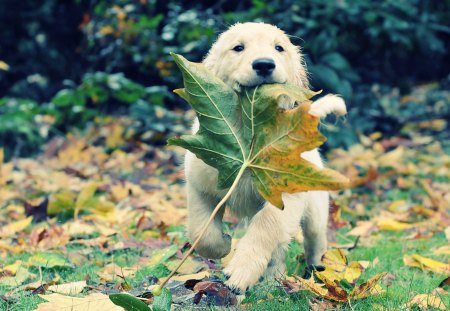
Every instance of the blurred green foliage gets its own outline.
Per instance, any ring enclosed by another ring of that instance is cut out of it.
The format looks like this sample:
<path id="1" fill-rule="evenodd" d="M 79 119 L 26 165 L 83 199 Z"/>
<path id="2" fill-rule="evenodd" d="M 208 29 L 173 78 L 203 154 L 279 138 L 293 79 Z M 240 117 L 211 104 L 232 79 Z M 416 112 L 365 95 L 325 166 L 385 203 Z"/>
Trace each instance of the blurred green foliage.
<path id="1" fill-rule="evenodd" d="M 367 0 L 314 0 L 308 1 L 278 0 L 212 1 L 100 0 L 94 1 L 76 0 L 0 1 L 0 20 L 3 25 L 0 38 L 0 62 L 0 87 L 0 146 L 6 147 L 8 156 L 27 155 L 39 149 L 42 143 L 52 136 L 74 127 L 82 127 L 99 115 L 128 115 L 138 120 L 141 127 L 137 132 L 170 132 L 170 123 L 176 116 L 170 111 L 177 107 L 185 107 L 183 103 L 172 95 L 171 90 L 181 85 L 181 76 L 174 67 L 169 55 L 171 51 L 181 54 L 193 61 L 200 61 L 218 34 L 234 22 L 263 21 L 277 25 L 291 35 L 294 43 L 301 46 L 309 69 L 313 88 L 341 94 L 350 106 L 348 135 L 331 135 L 329 145 L 352 144 L 358 133 L 368 133 L 379 130 L 387 134 L 395 133 L 406 123 L 424 117 L 411 112 L 411 117 L 405 117 L 405 111 L 386 108 L 381 99 L 383 95 L 390 96 L 392 87 L 397 87 L 400 91 L 393 106 L 415 85 L 430 81 L 440 83 L 435 92 L 449 87 L 450 13 L 450 1 L 404 0 L 371 1 Z M 165 117 L 154 123 L 156 110 Z M 159 135 L 160 139 L 154 143 L 164 143 L 165 135 Z M 448 108 L 448 96 L 445 92 L 444 101 Z M 444 118 L 449 116 L 448 109 L 444 110 Z"/>

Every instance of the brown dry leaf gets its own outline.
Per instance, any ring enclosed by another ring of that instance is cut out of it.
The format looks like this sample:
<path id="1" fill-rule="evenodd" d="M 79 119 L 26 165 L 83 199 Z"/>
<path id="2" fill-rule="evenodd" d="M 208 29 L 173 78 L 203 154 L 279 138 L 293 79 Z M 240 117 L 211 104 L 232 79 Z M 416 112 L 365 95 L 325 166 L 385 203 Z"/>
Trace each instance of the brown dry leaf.
<path id="1" fill-rule="evenodd" d="M 308 304 L 311 311 L 318 311 L 335 310 L 339 310 L 339 308 L 331 302 L 326 300 L 320 300 L 315 297 L 311 297 L 308 301 Z"/>
<path id="2" fill-rule="evenodd" d="M 203 281 L 196 284 L 193 289 L 196 294 L 197 292 L 197 301 L 200 301 L 202 295 L 206 295 L 209 301 L 213 301 L 212 302 L 214 306 L 221 306 L 236 305 L 238 302 L 236 296 L 227 286 L 220 282 L 207 281 Z"/>
<path id="3" fill-rule="evenodd" d="M 405 265 L 413 267 L 418 267 L 424 270 L 427 270 L 432 271 L 436 273 L 445 274 L 447 275 L 450 274 L 450 264 L 447 264 L 431 259 L 415 254 L 414 254 L 410 256 L 408 255 L 404 255 L 403 260 Z"/>
<path id="4" fill-rule="evenodd" d="M 450 276 L 448 277 L 442 281 L 440 283 L 438 287 L 441 288 L 443 288 L 445 286 L 450 286 Z"/>
<path id="5" fill-rule="evenodd" d="M 137 268 L 133 268 L 121 267 L 115 264 L 109 264 L 104 267 L 101 270 L 97 271 L 97 275 L 101 277 L 104 280 L 108 282 L 115 280 L 117 280 L 119 277 L 124 278 L 131 276 L 135 274 L 137 270 Z"/>
<path id="6" fill-rule="evenodd" d="M 57 293 L 62 294 L 77 294 L 82 292 L 83 290 L 87 285 L 86 281 L 77 281 L 79 282 L 74 282 L 61 284 L 49 286 L 47 290 Z"/>
<path id="7" fill-rule="evenodd" d="M 297 280 L 303 288 L 305 288 L 317 295 L 326 299 L 341 302 L 347 302 L 349 298 L 347 292 L 336 284 L 336 282 L 332 281 L 322 284 L 316 283 L 313 276 L 309 279 L 303 279 L 299 277 L 296 277 Z"/>
<path id="8" fill-rule="evenodd" d="M 418 306 L 420 310 L 430 310 L 431 308 L 435 308 L 441 310 L 448 310 L 443 302 L 439 296 L 431 294 L 419 294 L 415 296 L 403 307 L 410 308 L 414 306 Z"/>
<path id="9" fill-rule="evenodd" d="M 94 293 L 82 298 L 67 296 L 55 293 L 48 295 L 39 295 L 39 297 L 47 301 L 47 302 L 39 304 L 36 311 L 98 311 L 102 310 L 107 311 L 123 311 L 124 309 L 116 305 L 111 301 L 107 295 L 98 293 Z"/>

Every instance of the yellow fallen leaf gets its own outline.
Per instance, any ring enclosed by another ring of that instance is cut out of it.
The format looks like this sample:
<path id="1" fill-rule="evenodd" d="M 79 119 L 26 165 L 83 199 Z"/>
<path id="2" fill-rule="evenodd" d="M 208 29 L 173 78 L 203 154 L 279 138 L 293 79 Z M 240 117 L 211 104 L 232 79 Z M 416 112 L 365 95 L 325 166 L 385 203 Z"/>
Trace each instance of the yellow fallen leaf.
<path id="1" fill-rule="evenodd" d="M 96 191 L 98 186 L 97 183 L 93 182 L 83 188 L 80 192 L 76 200 L 75 204 L 75 208 L 79 210 L 80 209 L 85 208 L 88 203 L 93 197 Z"/>
<path id="2" fill-rule="evenodd" d="M 13 275 L 15 275 L 20 267 L 22 267 L 26 264 L 24 262 L 20 260 L 16 260 L 13 264 L 7 265 L 3 267 L 0 271 L 5 271 L 10 273 Z"/>
<path id="3" fill-rule="evenodd" d="M 414 306 L 418 306 L 420 310 L 429 310 L 432 308 L 436 308 L 440 310 L 449 310 L 447 309 L 446 309 L 445 305 L 439 296 L 434 295 L 430 294 L 419 294 L 415 296 L 406 304 L 406 308 L 411 308 Z"/>
<path id="4" fill-rule="evenodd" d="M 121 125 L 113 125 L 111 129 L 110 127 L 110 132 L 106 139 L 106 146 L 112 149 L 122 146 L 125 142 L 124 137 L 124 127 Z"/>
<path id="5" fill-rule="evenodd" d="M 342 249 L 335 249 L 334 250 L 330 250 L 325 253 L 322 258 L 322 262 L 325 266 L 325 271 L 320 272 L 316 272 L 315 275 L 324 282 L 339 281 L 345 279 L 350 283 L 354 283 L 360 276 L 362 272 L 365 268 L 361 263 L 357 262 L 352 262 L 348 263 L 345 255 Z"/>
<path id="6" fill-rule="evenodd" d="M 89 235 L 94 233 L 98 231 L 94 226 L 77 220 L 75 221 L 71 222 L 67 222 L 61 226 L 64 230 L 66 232 L 71 236 L 80 235 Z"/>
<path id="7" fill-rule="evenodd" d="M 22 247 L 18 246 L 14 246 L 9 244 L 2 241 L 0 241 L 0 252 L 1 250 L 5 250 L 7 251 L 15 254 L 19 253 L 24 252 L 24 249 Z"/>
<path id="8" fill-rule="evenodd" d="M 32 273 L 26 268 L 24 266 L 20 266 L 16 272 L 17 273 L 13 276 L 8 276 L 0 278 L 0 285 L 5 286 L 17 286 L 23 284 L 26 280 L 30 278 L 34 278 L 36 275 Z"/>
<path id="9" fill-rule="evenodd" d="M 79 282 L 63 283 L 65 284 L 53 285 L 48 287 L 48 290 L 56 293 L 65 294 L 77 294 L 82 292 L 83 290 L 87 285 L 86 281 L 77 281 Z"/>
<path id="10" fill-rule="evenodd" d="M 63 190 L 51 196 L 49 200 L 49 204 L 47 208 L 47 213 L 51 215 L 54 215 L 64 211 L 73 210 L 76 197 L 76 195 L 74 192 L 67 190 Z"/>
<path id="11" fill-rule="evenodd" d="M 435 253 L 433 254 L 440 255 L 450 255 L 450 245 L 446 245 L 446 246 L 439 247 L 439 248 L 433 251 Z"/>
<path id="12" fill-rule="evenodd" d="M 62 295 L 57 293 L 54 293 L 49 295 L 39 295 L 39 297 L 47 301 L 47 302 L 39 304 L 36 311 L 96 311 L 100 310 L 117 311 L 123 311 L 124 309 L 116 305 L 111 301 L 107 295 L 98 293 L 94 293 L 82 298 L 75 297 Z"/>
<path id="13" fill-rule="evenodd" d="M 390 231 L 400 231 L 408 229 L 415 226 L 411 224 L 400 222 L 396 220 L 390 219 L 381 219 L 376 222 L 377 227 L 381 230 Z"/>
<path id="14" fill-rule="evenodd" d="M 450 264 L 447 264 L 431 259 L 415 254 L 414 254 L 410 256 L 408 255 L 404 255 L 403 260 L 405 265 L 414 267 L 418 267 L 424 270 L 427 270 L 443 274 L 449 274 L 450 272 Z"/>
<path id="15" fill-rule="evenodd" d="M 3 61 L 0 60 L 0 70 L 7 71 L 8 71 L 10 67 L 9 66 L 8 64 Z"/>
<path id="16" fill-rule="evenodd" d="M 177 271 L 178 274 L 187 274 L 196 273 L 203 268 L 205 268 L 205 264 L 204 263 L 197 260 L 187 259 L 181 266 Z M 180 259 L 173 259 L 163 264 L 171 271 L 174 270 L 178 265 L 181 261 Z"/>
<path id="17" fill-rule="evenodd" d="M 110 189 L 111 194 L 115 202 L 118 202 L 124 199 L 129 196 L 129 188 L 121 184 L 117 184 L 119 185 L 112 185 Z"/>
<path id="18" fill-rule="evenodd" d="M 357 226 L 348 232 L 347 231 L 346 235 L 355 236 L 360 236 L 365 237 L 370 235 L 376 228 L 375 224 L 371 221 L 358 221 L 357 224 Z"/>
<path id="19" fill-rule="evenodd" d="M 408 210 L 409 206 L 408 202 L 405 200 L 397 200 L 392 202 L 391 202 L 388 207 L 388 210 L 395 213 L 398 212 L 404 212 Z"/>
<path id="20" fill-rule="evenodd" d="M 210 272 L 208 271 L 202 271 L 194 274 L 182 275 L 176 275 L 171 278 L 171 280 L 179 281 L 180 282 L 184 282 L 191 279 L 197 280 L 201 280 L 205 278 L 210 276 Z M 161 283 L 165 281 L 166 277 L 163 277 L 159 279 L 160 284 Z"/>
<path id="21" fill-rule="evenodd" d="M 0 237 L 3 238 L 11 236 L 21 231 L 22 231 L 30 225 L 34 217 L 30 216 L 20 221 L 13 222 L 7 225 L 0 229 Z"/>
<path id="22" fill-rule="evenodd" d="M 380 166 L 389 167 L 387 166 L 395 167 L 399 165 L 399 163 L 403 162 L 399 160 L 403 157 L 404 153 L 404 146 L 400 146 L 395 149 L 389 152 L 385 153 L 378 157 L 378 162 Z"/>

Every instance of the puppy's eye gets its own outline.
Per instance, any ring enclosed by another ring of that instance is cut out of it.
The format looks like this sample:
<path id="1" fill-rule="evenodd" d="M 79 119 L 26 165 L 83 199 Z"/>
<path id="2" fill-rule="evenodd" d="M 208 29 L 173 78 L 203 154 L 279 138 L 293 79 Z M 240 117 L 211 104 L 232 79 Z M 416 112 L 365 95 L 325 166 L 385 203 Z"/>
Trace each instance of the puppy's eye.
<path id="1" fill-rule="evenodd" d="M 231 50 L 238 52 L 240 52 L 244 50 L 244 45 L 237 45 Z"/>
<path id="2" fill-rule="evenodd" d="M 284 48 L 280 45 L 276 45 L 275 48 L 278 52 L 283 52 L 284 50 Z"/>

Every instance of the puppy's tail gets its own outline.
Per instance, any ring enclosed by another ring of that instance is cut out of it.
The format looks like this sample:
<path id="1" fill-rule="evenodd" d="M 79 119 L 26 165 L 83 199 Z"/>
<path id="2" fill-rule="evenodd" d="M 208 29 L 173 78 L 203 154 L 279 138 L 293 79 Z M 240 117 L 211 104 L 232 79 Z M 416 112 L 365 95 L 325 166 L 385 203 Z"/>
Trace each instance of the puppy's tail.
<path id="1" fill-rule="evenodd" d="M 339 116 L 343 116 L 343 115 L 347 114 L 347 109 L 344 100 L 340 97 L 336 95 L 330 94 L 319 99 L 312 104 L 309 113 L 314 116 L 322 118 L 327 116 L 328 114 L 333 113 Z"/>

